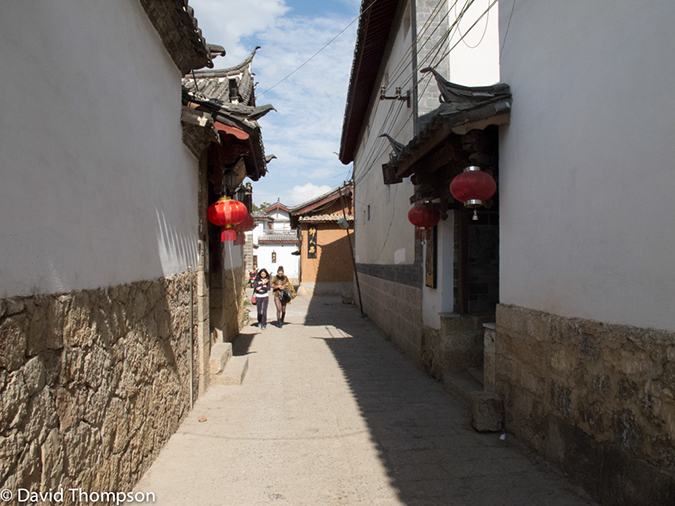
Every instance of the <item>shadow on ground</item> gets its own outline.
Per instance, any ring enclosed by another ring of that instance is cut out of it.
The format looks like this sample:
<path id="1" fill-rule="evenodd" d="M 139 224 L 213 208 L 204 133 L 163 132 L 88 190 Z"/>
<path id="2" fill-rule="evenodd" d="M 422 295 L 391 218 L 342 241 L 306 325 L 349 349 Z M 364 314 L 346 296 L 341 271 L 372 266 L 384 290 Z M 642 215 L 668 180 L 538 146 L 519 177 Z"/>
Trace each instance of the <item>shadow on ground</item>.
<path id="1" fill-rule="evenodd" d="M 339 364 L 352 391 L 378 451 L 380 459 L 401 502 L 407 505 L 507 505 L 518 504 L 547 505 L 592 504 L 583 500 L 569 502 L 569 494 L 562 497 L 555 494 L 560 490 L 560 478 L 557 474 L 543 472 L 506 441 L 499 440 L 499 434 L 479 434 L 471 429 L 468 410 L 442 389 L 441 385 L 413 366 L 367 318 L 362 318 L 356 306 L 342 304 L 337 298 L 315 297 L 310 302 L 305 325 L 325 328 L 332 337 L 323 338 Z"/>

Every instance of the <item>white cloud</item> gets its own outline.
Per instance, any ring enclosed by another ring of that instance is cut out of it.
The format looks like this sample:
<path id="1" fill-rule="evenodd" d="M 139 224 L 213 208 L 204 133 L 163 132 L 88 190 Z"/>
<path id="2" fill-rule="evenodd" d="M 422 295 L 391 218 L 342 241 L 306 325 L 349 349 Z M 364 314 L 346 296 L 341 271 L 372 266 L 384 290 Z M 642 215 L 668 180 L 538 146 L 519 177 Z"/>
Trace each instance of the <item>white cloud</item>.
<path id="1" fill-rule="evenodd" d="M 226 59 L 231 63 L 222 65 L 222 58 L 218 58 L 215 62 L 221 68 L 235 64 L 244 58 L 253 48 L 244 47 L 240 43 L 240 39 L 265 31 L 275 24 L 276 20 L 290 10 L 283 0 L 247 0 L 245 7 L 240 0 L 189 0 L 189 5 L 194 8 L 199 27 L 209 43 L 221 45 L 225 47 L 227 54 Z"/>
<path id="2" fill-rule="evenodd" d="M 294 186 L 291 191 L 290 199 L 287 205 L 293 206 L 310 200 L 332 190 L 331 186 L 324 185 L 318 186 L 308 182 L 307 184 L 299 186 Z"/>
<path id="3" fill-rule="evenodd" d="M 243 9 L 241 3 L 230 0 L 190 0 L 207 41 L 225 46 L 228 56 L 214 60 L 216 67 L 227 67 L 237 64 L 257 45 L 262 46 L 253 62 L 253 71 L 256 75 L 258 105 L 270 103 L 277 109 L 260 120 L 266 153 L 278 156 L 269 166 L 269 173 L 254 184 L 254 202 L 275 201 L 279 198 L 287 205 L 298 204 L 338 186 L 349 177 L 349 168 L 340 162 L 334 152 L 339 151 L 343 116 L 356 35 L 357 22 L 292 76 L 286 77 L 305 62 L 359 15 L 360 0 L 333 0 L 312 5 L 312 16 L 298 7 L 291 11 L 283 0 L 250 0 Z M 285 77 L 282 83 L 269 89 Z"/>

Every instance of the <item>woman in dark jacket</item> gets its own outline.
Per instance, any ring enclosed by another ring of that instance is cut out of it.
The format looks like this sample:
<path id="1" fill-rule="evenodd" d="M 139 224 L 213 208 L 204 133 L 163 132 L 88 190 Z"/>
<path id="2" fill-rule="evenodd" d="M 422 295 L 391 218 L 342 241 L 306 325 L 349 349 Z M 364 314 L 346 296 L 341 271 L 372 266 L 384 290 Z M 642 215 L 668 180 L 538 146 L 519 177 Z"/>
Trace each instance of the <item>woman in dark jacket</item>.
<path id="1" fill-rule="evenodd" d="M 271 281 L 271 286 L 273 290 L 277 312 L 277 326 L 280 327 L 284 324 L 286 309 L 286 305 L 290 302 L 290 298 L 284 298 L 284 291 L 287 290 L 286 294 L 291 294 L 291 297 L 295 297 L 295 294 L 293 286 L 288 277 L 285 276 L 283 267 L 279 266 L 276 276 Z"/>
<path id="2" fill-rule="evenodd" d="M 256 298 L 257 314 L 258 323 L 261 329 L 264 330 L 267 324 L 267 311 L 269 300 L 269 295 L 270 285 L 269 274 L 266 269 L 263 268 L 258 271 L 254 284 L 254 294 Z"/>

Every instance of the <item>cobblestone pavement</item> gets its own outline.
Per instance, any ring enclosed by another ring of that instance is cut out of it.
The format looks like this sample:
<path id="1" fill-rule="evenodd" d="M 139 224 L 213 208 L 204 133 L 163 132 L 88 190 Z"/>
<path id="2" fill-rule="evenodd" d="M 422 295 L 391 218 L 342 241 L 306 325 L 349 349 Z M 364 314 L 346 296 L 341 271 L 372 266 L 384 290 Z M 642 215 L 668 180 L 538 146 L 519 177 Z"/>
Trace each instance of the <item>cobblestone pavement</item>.
<path id="1" fill-rule="evenodd" d="M 196 402 L 194 408 L 135 490 L 156 493 L 157 505 L 352 505 L 442 505 L 493 506 L 504 505 L 569 506 L 594 504 L 583 493 L 532 455 L 526 455 L 508 438 L 502 442 L 497 434 L 479 434 L 471 429 L 468 412 L 436 382 L 414 367 L 354 306 L 345 306 L 333 297 L 297 298 L 288 308 L 287 325 L 280 329 L 270 323 L 265 331 L 247 326 L 236 342 L 235 354 L 249 354 L 249 371 L 242 386 L 216 386 Z M 269 315 L 274 321 L 274 308 L 270 307 Z"/>

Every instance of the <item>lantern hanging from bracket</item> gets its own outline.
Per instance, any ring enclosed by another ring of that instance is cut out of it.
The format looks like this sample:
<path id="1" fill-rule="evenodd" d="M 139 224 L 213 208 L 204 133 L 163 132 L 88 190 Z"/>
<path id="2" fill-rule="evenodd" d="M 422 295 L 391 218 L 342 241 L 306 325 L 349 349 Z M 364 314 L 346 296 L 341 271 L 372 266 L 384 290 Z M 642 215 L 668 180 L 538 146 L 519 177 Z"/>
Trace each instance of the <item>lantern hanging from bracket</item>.
<path id="1" fill-rule="evenodd" d="M 462 173 L 455 177 L 451 183 L 450 188 L 451 193 L 455 199 L 463 203 L 465 207 L 474 209 L 474 213 L 473 220 L 478 220 L 476 208 L 483 206 L 486 200 L 490 199 L 496 191 L 496 182 L 492 176 L 482 171 L 480 167 L 476 166 L 468 166 Z"/>
<path id="2" fill-rule="evenodd" d="M 419 204 L 410 209 L 408 216 L 409 221 L 416 227 L 415 238 L 421 240 L 426 240 L 431 238 L 431 229 L 439 223 L 441 215 L 440 210 L 428 204 Z"/>
<path id="3" fill-rule="evenodd" d="M 223 197 L 209 207 L 207 214 L 208 220 L 213 224 L 222 227 L 221 236 L 221 242 L 232 241 L 236 240 L 236 232 L 234 227 L 245 219 L 248 213 L 244 204 L 228 197 Z"/>

